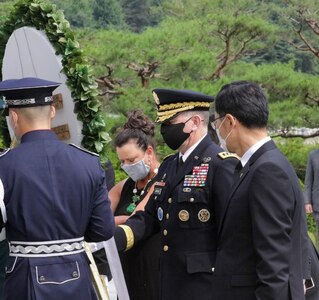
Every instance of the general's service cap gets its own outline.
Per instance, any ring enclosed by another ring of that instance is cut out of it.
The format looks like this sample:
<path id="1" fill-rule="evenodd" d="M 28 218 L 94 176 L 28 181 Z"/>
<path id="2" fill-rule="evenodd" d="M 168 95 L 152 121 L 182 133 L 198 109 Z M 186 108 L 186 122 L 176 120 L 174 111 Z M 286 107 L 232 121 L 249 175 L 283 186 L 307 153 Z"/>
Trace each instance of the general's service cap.
<path id="1" fill-rule="evenodd" d="M 187 90 L 165 89 L 157 88 L 152 91 L 154 99 L 157 105 L 157 117 L 155 122 L 161 123 L 172 118 L 181 112 L 192 110 L 209 110 L 212 101 L 213 103 L 214 97 L 198 92 Z"/>
<path id="2" fill-rule="evenodd" d="M 60 83 L 44 80 L 39 78 L 29 77 L 18 79 L 10 79 L 0 82 L 0 95 L 4 97 L 4 100 L 7 108 L 31 107 L 36 106 L 52 104 L 53 100 L 52 93 L 60 84 Z"/>

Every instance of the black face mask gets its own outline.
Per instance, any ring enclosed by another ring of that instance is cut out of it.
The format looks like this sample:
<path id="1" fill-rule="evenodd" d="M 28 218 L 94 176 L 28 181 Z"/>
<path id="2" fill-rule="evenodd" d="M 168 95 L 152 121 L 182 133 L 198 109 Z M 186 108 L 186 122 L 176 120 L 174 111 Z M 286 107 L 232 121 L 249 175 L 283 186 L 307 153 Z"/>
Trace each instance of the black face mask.
<path id="1" fill-rule="evenodd" d="M 184 126 L 185 128 L 185 123 L 189 121 L 188 120 L 184 123 L 171 124 L 167 124 L 163 123 L 161 126 L 161 134 L 166 144 L 173 150 L 175 150 L 179 148 L 183 143 L 190 135 L 190 133 L 185 133 L 183 130 Z"/>

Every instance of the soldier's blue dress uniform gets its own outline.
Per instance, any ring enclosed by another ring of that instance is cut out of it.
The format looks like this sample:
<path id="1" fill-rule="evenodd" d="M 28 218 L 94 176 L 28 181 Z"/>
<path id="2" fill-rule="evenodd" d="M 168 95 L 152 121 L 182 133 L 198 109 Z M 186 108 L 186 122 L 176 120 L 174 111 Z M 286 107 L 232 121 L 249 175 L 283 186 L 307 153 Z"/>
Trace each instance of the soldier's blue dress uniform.
<path id="1" fill-rule="evenodd" d="M 90 275 L 88 260 L 83 248 L 83 240 L 90 242 L 96 242 L 106 240 L 112 237 L 114 232 L 114 221 L 109 202 L 105 180 L 105 174 L 100 164 L 98 156 L 59 141 L 54 133 L 50 130 L 37 130 L 28 132 L 22 136 L 20 145 L 0 156 L 0 176 L 4 189 L 4 200 L 7 215 L 6 232 L 7 238 L 10 243 L 10 253 L 8 259 L 4 289 L 5 299 L 20 300 L 44 300 L 69 299 L 84 300 L 97 299 Z"/>

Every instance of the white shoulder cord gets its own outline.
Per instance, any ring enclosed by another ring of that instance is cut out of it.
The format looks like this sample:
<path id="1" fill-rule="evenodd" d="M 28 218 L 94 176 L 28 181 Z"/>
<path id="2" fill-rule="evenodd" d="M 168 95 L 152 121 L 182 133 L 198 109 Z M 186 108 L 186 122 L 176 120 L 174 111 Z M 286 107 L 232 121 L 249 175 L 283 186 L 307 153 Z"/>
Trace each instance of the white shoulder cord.
<path id="1" fill-rule="evenodd" d="M 5 208 L 4 199 L 4 187 L 2 182 L 0 178 L 0 208 L 4 226 L 7 221 L 6 206 Z M 0 241 L 6 240 L 5 239 L 6 237 L 5 232 L 5 228 L 3 227 L 1 231 L 0 229 Z"/>

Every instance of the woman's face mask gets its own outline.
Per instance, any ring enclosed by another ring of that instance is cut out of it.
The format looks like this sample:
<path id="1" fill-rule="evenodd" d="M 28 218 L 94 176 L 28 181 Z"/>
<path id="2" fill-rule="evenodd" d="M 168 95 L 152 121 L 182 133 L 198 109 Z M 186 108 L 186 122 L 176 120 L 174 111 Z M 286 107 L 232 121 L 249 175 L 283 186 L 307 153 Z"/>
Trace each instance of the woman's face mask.
<path id="1" fill-rule="evenodd" d="M 147 177 L 150 171 L 150 166 L 146 165 L 143 157 L 143 159 L 133 164 L 121 164 L 121 167 L 132 180 L 136 182 L 137 181 L 143 179 Z"/>

